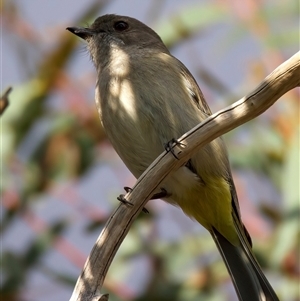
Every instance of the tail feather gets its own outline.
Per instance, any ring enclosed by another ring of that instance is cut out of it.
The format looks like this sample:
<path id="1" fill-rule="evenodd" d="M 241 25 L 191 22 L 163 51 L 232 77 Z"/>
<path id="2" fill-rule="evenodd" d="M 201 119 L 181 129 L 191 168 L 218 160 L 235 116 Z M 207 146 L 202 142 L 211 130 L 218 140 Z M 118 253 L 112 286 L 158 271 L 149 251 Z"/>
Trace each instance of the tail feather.
<path id="1" fill-rule="evenodd" d="M 239 227 L 237 230 L 241 244 L 240 246 L 234 246 L 216 230 L 214 228 L 211 234 L 216 244 L 225 263 L 240 301 L 279 301 L 273 289 L 264 275 L 252 252 L 249 244 L 246 240 Z"/>
<path id="2" fill-rule="evenodd" d="M 259 281 L 262 289 L 266 297 L 266 301 L 279 301 L 278 297 L 277 296 L 269 282 L 263 272 L 252 251 L 252 245 L 250 245 L 248 239 L 245 237 L 244 232 L 245 227 L 243 225 L 243 229 L 239 226 L 240 224 L 237 219 L 234 218 L 235 227 L 237 231 L 238 236 L 242 246 L 242 248 L 249 259 Z"/>

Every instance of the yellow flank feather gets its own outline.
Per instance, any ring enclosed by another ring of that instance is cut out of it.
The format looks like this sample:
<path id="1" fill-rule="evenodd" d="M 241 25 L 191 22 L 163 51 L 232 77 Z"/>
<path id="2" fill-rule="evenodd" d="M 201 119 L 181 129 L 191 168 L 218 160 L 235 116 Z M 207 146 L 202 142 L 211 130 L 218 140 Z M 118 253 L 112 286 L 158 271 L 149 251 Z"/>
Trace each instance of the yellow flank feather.
<path id="1" fill-rule="evenodd" d="M 197 193 L 193 189 L 189 191 L 186 191 L 186 195 L 181 199 L 175 199 L 178 204 L 186 214 L 196 220 L 208 230 L 211 231 L 213 227 L 220 233 L 230 242 L 234 245 L 239 245 L 239 240 L 234 225 L 232 215 L 231 193 L 229 185 L 225 179 L 220 177 L 211 177 L 204 178 L 205 185 L 199 185 L 192 187 L 197 189 Z"/>

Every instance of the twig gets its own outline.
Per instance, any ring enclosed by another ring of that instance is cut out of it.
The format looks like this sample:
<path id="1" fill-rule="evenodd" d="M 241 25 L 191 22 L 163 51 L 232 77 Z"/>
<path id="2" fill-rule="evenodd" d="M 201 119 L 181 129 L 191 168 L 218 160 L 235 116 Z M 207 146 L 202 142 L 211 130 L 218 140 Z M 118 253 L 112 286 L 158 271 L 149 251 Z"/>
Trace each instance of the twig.
<path id="1" fill-rule="evenodd" d="M 0 114 L 1 116 L 9 105 L 9 101 L 8 97 L 12 90 L 12 87 L 8 87 L 1 97 L 0 100 Z"/>
<path id="2" fill-rule="evenodd" d="M 133 204 L 131 207 L 121 204 L 111 216 L 96 242 L 77 282 L 72 295 L 70 301 L 91 301 L 101 297 L 100 290 L 109 267 L 121 243 L 128 232 L 131 225 L 136 217 L 142 210 L 144 206 L 159 185 L 167 176 L 171 171 L 181 166 L 185 162 L 199 149 L 214 139 L 263 113 L 288 91 L 300 85 L 300 51 L 277 68 L 263 81 L 259 85 L 255 90 L 232 105 L 212 115 L 200 124 L 177 140 L 181 143 L 176 146 L 174 150 L 178 160 L 171 154 L 166 152 L 162 153 L 141 176 L 136 183 L 132 191 L 125 196 L 126 200 Z"/>

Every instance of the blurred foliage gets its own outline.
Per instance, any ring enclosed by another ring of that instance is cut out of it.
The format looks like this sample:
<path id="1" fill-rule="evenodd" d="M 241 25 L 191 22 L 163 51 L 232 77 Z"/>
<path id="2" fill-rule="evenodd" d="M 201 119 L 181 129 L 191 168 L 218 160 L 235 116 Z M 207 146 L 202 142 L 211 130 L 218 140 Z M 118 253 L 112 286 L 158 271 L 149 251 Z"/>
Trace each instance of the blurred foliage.
<path id="1" fill-rule="evenodd" d="M 81 180 L 101 160 L 103 142 L 105 138 L 93 103 L 86 99 L 90 88 L 94 86 L 94 78 L 90 80 L 88 76 L 74 79 L 67 68 L 79 40 L 61 29 L 54 37 L 54 46 L 45 50 L 38 49 L 42 54 L 36 62 L 36 69 L 25 82 L 14 87 L 9 97 L 10 105 L 1 117 L 1 191 L 2 197 L 1 234 L 5 236 L 13 230 L 17 221 L 26 221 L 28 228 L 34 219 L 32 215 L 33 208 L 63 183 Z M 300 271 L 299 260 L 299 91 L 291 91 L 264 115 L 226 135 L 231 160 L 234 172 L 253 172 L 258 179 L 267 178 L 277 198 L 284 200 L 280 204 L 262 203 L 258 215 L 266 220 L 271 231 L 261 228 L 261 232 L 269 234 L 255 239 L 255 251 L 260 261 L 276 285 L 276 289 L 282 300 L 300 300 L 298 284 Z M 164 240 L 157 233 L 156 213 L 152 215 L 143 215 L 137 220 L 117 255 L 106 280 L 104 289 L 110 293 L 110 300 L 163 301 L 174 300 L 233 300 L 234 293 L 225 269 L 214 245 L 208 234 L 202 235 L 185 234 L 178 240 Z M 231 24 L 230 34 L 221 41 L 218 51 L 224 62 L 234 48 L 250 38 L 259 48 L 256 61 L 246 62 L 249 72 L 238 91 L 232 91 L 219 76 L 215 76 L 212 70 L 198 66 L 198 78 L 210 89 L 222 94 L 222 103 L 228 104 L 235 100 L 233 94 L 245 94 L 268 73 L 292 54 L 293 49 L 298 49 L 299 33 L 297 26 L 299 3 L 291 0 L 287 3 L 279 1 L 244 1 L 242 5 L 235 1 L 213 1 L 182 8 L 156 24 L 156 29 L 168 46 L 187 45 L 197 36 L 212 31 L 216 25 Z M 46 265 L 44 261 L 49 251 L 57 248 L 56 243 L 72 225 L 66 216 L 49 223 L 43 222 L 43 227 L 33 227 L 34 238 L 28 241 L 26 248 L 16 251 L 2 244 L 0 295 L 6 300 L 34 300 L 26 297 L 26 288 L 29 272 L 37 268 L 56 282 L 66 286 L 71 291 L 78 275 L 66 272 L 60 273 Z M 45 43 L 20 12 L 17 1 L 1 1 L 3 30 L 23 44 L 28 39 L 34 48 L 38 43 Z M 143 289 L 137 293 L 126 279 L 130 276 L 131 264 L 136 268 L 135 261 L 142 256 L 146 256 L 148 280 Z M 99 15 L 109 1 L 93 1 L 73 24 L 82 24 L 89 22 Z M 95 212 L 89 212 L 90 219 L 85 226 L 86 233 L 94 229 L 95 236 L 108 216 L 94 216 Z M 62 253 L 70 262 L 75 250 L 68 247 L 69 253 Z M 248 191 L 242 187 L 242 198 L 246 196 Z M 68 191 L 66 198 L 73 199 L 73 194 Z M 85 209 L 79 208 L 79 214 L 85 214 Z M 10 239 L 18 243 L 18 236 Z M 55 106 L 48 100 L 56 99 Z M 242 181 L 237 177 L 237 186 Z M 20 48 L 18 55 L 23 56 Z M 123 185 L 129 184 L 122 180 Z M 253 228 L 256 222 L 253 218 Z"/>

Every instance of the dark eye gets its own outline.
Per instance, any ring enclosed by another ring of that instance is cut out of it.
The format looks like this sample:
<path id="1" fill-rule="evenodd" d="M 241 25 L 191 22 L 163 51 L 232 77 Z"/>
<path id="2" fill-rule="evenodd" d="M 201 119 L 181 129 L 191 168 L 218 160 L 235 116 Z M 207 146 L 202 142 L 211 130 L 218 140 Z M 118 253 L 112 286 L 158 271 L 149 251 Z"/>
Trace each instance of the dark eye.
<path id="1" fill-rule="evenodd" d="M 128 23 L 127 23 L 124 21 L 119 21 L 114 24 L 114 29 L 117 31 L 122 31 L 126 30 L 129 26 Z"/>

